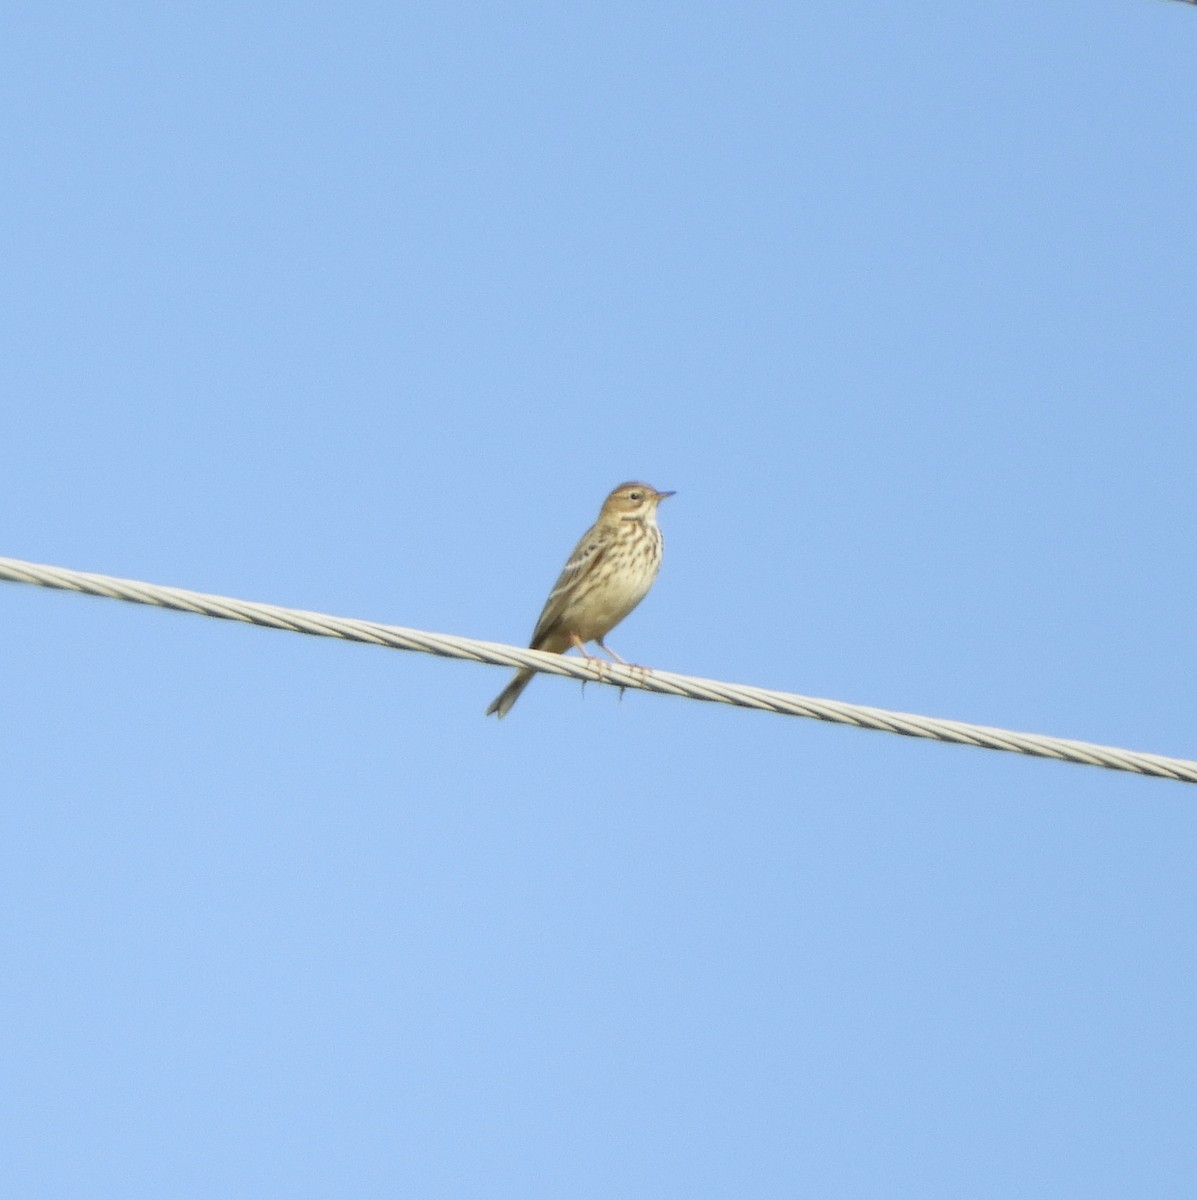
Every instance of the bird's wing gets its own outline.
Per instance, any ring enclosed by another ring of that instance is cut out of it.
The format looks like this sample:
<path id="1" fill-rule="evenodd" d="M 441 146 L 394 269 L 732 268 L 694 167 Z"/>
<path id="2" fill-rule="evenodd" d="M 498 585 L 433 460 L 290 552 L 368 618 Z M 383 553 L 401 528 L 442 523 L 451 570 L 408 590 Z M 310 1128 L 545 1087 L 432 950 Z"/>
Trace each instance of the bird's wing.
<path id="1" fill-rule="evenodd" d="M 539 643 L 550 631 L 562 615 L 570 601 L 576 593 L 576 583 L 600 561 L 607 551 L 608 541 L 600 536 L 599 528 L 593 527 L 578 543 L 564 567 L 551 591 L 536 625 L 530 643 L 531 648 L 537 648 Z"/>

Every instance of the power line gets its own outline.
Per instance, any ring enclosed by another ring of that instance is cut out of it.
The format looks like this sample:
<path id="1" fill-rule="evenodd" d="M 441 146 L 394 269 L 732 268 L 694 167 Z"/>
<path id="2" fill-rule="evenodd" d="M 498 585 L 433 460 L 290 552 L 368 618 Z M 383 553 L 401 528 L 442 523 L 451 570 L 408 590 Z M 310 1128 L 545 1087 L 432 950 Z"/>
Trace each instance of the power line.
<path id="1" fill-rule="evenodd" d="M 295 609 L 0 557 L 0 580 L 76 592 L 268 627 L 516 668 L 523 667 L 582 680 L 856 726 L 861 728 L 1095 766 L 1197 784 L 1197 762 L 1083 742 L 915 715 L 738 684 L 537 651 L 513 646 Z"/>

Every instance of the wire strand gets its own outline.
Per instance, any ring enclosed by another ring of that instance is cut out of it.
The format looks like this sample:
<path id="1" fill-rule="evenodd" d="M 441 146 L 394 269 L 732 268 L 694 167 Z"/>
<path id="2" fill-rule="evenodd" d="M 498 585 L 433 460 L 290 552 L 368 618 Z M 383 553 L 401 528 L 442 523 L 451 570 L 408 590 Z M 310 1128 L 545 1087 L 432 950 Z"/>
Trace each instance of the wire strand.
<path id="1" fill-rule="evenodd" d="M 611 685 L 860 727 L 866 729 L 1100 767 L 1197 784 L 1197 762 L 1084 742 L 934 718 L 709 679 L 544 652 L 508 645 L 290 608 L 0 557 L 0 580 L 81 593 L 289 631 L 534 671 Z"/>

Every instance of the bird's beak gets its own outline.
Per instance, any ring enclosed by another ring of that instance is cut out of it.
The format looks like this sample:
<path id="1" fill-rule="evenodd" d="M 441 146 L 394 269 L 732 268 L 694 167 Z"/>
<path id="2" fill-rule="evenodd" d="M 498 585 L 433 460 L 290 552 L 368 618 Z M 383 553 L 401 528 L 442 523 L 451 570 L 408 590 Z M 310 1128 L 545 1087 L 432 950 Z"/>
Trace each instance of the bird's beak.
<path id="1" fill-rule="evenodd" d="M 656 493 L 656 498 L 658 502 L 663 500 L 676 494 L 676 491 L 660 491 Z"/>

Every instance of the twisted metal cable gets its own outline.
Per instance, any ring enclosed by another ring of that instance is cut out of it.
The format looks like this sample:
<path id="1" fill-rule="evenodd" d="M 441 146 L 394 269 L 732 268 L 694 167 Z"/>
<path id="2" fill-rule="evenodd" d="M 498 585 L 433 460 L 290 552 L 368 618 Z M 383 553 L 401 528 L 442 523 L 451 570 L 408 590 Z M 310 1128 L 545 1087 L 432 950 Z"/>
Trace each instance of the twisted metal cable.
<path id="1" fill-rule="evenodd" d="M 544 652 L 502 644 L 283 607 L 0 557 L 0 580 L 83 593 L 267 627 L 515 668 L 524 668 L 589 681 L 849 725 L 886 732 L 1107 768 L 1197 784 L 1197 762 L 1077 741 L 927 717 L 755 687 Z"/>

